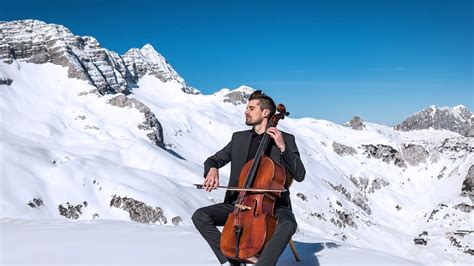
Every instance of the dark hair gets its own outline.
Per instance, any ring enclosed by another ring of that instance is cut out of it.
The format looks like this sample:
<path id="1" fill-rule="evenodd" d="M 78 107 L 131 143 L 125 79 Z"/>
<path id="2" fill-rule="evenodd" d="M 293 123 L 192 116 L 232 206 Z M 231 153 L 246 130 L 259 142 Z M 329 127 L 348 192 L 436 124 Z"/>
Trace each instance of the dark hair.
<path id="1" fill-rule="evenodd" d="M 270 110 L 270 114 L 269 118 L 270 118 L 275 114 L 276 110 L 276 106 L 272 98 L 265 94 L 260 90 L 256 90 L 250 95 L 249 100 L 249 101 L 254 100 L 259 100 L 260 109 L 263 111 L 264 109 L 268 109 Z"/>

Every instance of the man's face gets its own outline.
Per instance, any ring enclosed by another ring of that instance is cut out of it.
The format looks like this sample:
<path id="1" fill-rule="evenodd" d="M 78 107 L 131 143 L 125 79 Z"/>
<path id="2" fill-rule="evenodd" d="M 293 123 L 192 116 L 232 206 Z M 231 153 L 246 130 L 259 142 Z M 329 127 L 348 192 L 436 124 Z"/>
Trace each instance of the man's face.
<path id="1" fill-rule="evenodd" d="M 266 116 L 268 116 L 269 112 L 270 111 L 266 109 L 262 111 L 259 104 L 259 100 L 252 100 L 248 102 L 245 112 L 245 117 L 246 125 L 252 126 L 260 124 Z"/>

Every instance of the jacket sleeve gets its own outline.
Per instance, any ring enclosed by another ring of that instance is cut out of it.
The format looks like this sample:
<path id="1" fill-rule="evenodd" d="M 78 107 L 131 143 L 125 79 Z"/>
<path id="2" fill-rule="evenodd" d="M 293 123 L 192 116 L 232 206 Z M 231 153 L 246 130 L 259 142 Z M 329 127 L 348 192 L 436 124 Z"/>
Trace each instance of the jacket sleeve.
<path id="1" fill-rule="evenodd" d="M 283 163 L 286 169 L 291 173 L 293 177 L 296 181 L 300 182 L 304 180 L 306 171 L 302 162 L 300 156 L 298 149 L 296 145 L 295 138 L 293 135 L 288 134 L 285 140 L 286 145 L 285 150 L 282 154 Z"/>
<path id="2" fill-rule="evenodd" d="M 206 177 L 211 167 L 220 168 L 224 166 L 229 162 L 231 161 L 232 145 L 232 139 L 226 146 L 213 155 L 206 159 L 204 163 L 204 177 Z"/>

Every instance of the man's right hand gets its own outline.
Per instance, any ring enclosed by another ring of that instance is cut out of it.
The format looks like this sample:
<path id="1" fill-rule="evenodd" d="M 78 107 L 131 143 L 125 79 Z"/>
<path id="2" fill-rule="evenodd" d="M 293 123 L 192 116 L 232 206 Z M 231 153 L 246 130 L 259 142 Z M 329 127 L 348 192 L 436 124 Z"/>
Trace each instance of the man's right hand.
<path id="1" fill-rule="evenodd" d="M 215 189 L 219 186 L 219 173 L 217 168 L 211 167 L 204 181 L 203 186 L 204 184 L 204 189 L 209 192 Z"/>

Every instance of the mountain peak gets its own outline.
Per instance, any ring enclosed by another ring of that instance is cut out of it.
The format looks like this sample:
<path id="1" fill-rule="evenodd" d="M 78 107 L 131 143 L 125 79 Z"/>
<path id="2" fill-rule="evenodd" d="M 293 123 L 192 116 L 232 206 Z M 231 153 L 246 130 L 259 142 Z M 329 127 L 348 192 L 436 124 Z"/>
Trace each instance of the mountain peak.
<path id="1" fill-rule="evenodd" d="M 156 52 L 156 51 L 152 45 L 151 43 L 148 43 L 144 45 L 141 49 L 142 50 L 148 50 Z"/>
<path id="2" fill-rule="evenodd" d="M 103 95 L 109 93 L 123 93 L 128 94 L 130 88 L 136 87 L 138 80 L 145 74 L 153 75 L 164 82 L 175 81 L 181 85 L 183 92 L 193 94 L 200 92 L 187 85 L 183 78 L 167 63 L 165 58 L 155 50 L 150 43 L 146 44 L 140 49 L 130 49 L 125 55 L 121 56 L 114 52 L 101 47 L 99 42 L 94 37 L 74 35 L 71 31 L 62 25 L 52 24 L 37 20 L 29 19 L 5 22 L 0 20 L 0 62 L 11 64 L 16 61 L 24 61 L 29 63 L 42 64 L 48 62 L 68 68 L 69 77 L 88 81 L 97 88 L 98 92 Z"/>
<path id="3" fill-rule="evenodd" d="M 184 80 L 173 68 L 167 61 L 164 56 L 157 52 L 153 46 L 149 42 L 140 49 L 136 48 L 132 48 L 126 52 L 123 56 L 124 62 L 128 65 L 134 65 L 133 69 L 140 78 L 147 74 L 154 76 L 164 82 L 175 80 L 183 86 L 182 89 L 183 92 L 191 94 L 201 94 L 198 90 L 186 84 Z"/>
<path id="4" fill-rule="evenodd" d="M 164 67 L 167 63 L 166 59 L 158 52 L 155 50 L 153 46 L 149 43 L 147 43 L 139 50 L 140 52 L 143 56 L 143 58 L 149 62 L 156 64 L 162 64 L 163 66 Z"/>
<path id="5" fill-rule="evenodd" d="M 242 104 L 246 104 L 251 93 L 255 91 L 256 90 L 246 85 L 242 85 L 237 88 L 232 90 L 231 90 L 227 88 L 224 88 L 213 94 L 216 96 L 220 96 L 222 97 L 224 102 L 233 103 L 231 104 L 237 105 Z"/>
<path id="6" fill-rule="evenodd" d="M 452 108 L 448 107 L 439 107 L 432 105 L 414 114 L 405 120 L 400 124 L 393 127 L 397 130 L 408 131 L 433 128 L 434 129 L 444 129 L 459 133 L 464 136 L 472 137 L 473 130 L 472 129 L 473 123 L 472 119 L 473 115 L 465 105 L 458 105 Z"/>

